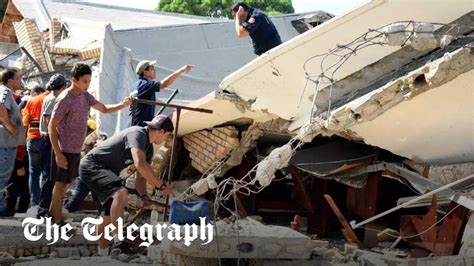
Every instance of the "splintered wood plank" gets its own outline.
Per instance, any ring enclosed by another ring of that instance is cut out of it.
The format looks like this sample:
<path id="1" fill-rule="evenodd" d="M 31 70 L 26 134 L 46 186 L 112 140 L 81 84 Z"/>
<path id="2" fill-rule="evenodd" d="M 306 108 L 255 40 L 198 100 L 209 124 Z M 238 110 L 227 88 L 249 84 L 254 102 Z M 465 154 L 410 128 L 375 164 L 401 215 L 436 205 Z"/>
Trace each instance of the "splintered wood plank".
<path id="1" fill-rule="evenodd" d="M 343 227 L 342 231 L 347 241 L 352 244 L 356 245 L 360 248 L 362 248 L 362 244 L 361 243 L 355 234 L 347 221 L 340 211 L 339 209 L 330 195 L 326 194 L 324 196 L 326 200 L 338 219 Z"/>

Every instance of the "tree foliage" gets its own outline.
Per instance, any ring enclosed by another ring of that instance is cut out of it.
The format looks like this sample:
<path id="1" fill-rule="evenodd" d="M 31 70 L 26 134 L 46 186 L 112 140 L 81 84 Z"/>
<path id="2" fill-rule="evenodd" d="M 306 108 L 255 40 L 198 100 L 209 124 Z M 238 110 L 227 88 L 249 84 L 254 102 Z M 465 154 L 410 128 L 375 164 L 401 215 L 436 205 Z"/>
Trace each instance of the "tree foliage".
<path id="1" fill-rule="evenodd" d="M 8 0 L 0 0 L 0 22 L 2 21 L 5 14 L 8 3 Z"/>
<path id="2" fill-rule="evenodd" d="M 235 0 L 160 0 L 157 10 L 167 12 L 195 15 L 218 17 L 227 17 L 231 18 L 230 9 L 233 3 L 238 2 Z M 247 0 L 243 1 L 248 5 L 264 11 L 269 15 L 276 15 L 289 13 L 293 13 L 294 11 L 291 0 Z"/>

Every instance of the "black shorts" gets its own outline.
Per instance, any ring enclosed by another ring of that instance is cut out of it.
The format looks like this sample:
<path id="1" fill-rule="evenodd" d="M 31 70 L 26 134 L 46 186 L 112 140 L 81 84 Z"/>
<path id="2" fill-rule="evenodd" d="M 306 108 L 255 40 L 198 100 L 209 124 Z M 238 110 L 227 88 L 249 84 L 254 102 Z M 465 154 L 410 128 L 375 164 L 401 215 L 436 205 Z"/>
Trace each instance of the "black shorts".
<path id="1" fill-rule="evenodd" d="M 110 198 L 105 204 L 101 204 L 99 208 L 99 214 L 102 215 L 106 216 L 110 216 L 110 211 L 113 200 L 113 198 Z"/>
<path id="2" fill-rule="evenodd" d="M 63 153 L 67 160 L 68 165 L 68 169 L 59 168 L 56 162 L 54 152 L 53 154 L 52 161 L 51 166 L 52 164 L 51 171 L 51 178 L 53 182 L 61 182 L 69 184 L 70 183 L 78 176 L 78 171 L 80 160 L 80 154 L 78 153 Z"/>
<path id="3" fill-rule="evenodd" d="M 93 162 L 85 156 L 81 161 L 79 169 L 79 174 L 83 182 L 88 186 L 92 194 L 99 202 L 102 208 L 98 211 L 104 212 L 106 215 L 110 214 L 110 209 L 112 198 L 116 191 L 117 191 L 124 187 L 122 181 L 115 173 L 108 169 L 106 169 L 102 166 Z"/>

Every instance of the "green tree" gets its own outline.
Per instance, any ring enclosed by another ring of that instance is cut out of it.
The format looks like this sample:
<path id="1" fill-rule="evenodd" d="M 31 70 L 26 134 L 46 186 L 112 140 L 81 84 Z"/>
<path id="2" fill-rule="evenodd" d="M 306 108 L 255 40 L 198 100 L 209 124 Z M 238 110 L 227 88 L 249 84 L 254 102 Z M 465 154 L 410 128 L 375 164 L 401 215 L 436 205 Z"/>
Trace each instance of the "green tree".
<path id="1" fill-rule="evenodd" d="M 0 0 L 0 24 L 3 20 L 3 18 L 5 14 L 8 3 L 8 0 Z"/>
<path id="2" fill-rule="evenodd" d="M 202 8 L 201 5 L 201 0 L 160 0 L 157 10 L 166 12 L 177 13 L 187 14 L 194 15 L 205 15 L 205 13 Z"/>
<path id="3" fill-rule="evenodd" d="M 231 18 L 230 8 L 234 2 L 238 2 L 235 0 L 160 0 L 157 10 L 166 12 L 190 14 L 195 15 L 218 17 L 227 17 Z M 244 2 L 250 6 L 260 9 L 266 12 L 267 14 L 272 16 L 289 13 L 293 13 L 294 11 L 291 0 L 247 0 L 242 2 Z"/>

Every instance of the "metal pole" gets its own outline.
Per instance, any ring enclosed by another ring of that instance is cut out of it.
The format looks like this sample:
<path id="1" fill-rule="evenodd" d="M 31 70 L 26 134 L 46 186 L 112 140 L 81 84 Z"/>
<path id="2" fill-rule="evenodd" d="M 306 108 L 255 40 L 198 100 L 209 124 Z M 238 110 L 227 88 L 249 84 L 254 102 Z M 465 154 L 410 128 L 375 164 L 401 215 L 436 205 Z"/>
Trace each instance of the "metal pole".
<path id="1" fill-rule="evenodd" d="M 170 104 L 168 104 L 156 101 L 146 100 L 142 99 L 134 98 L 134 101 L 139 102 L 137 103 L 153 104 L 161 106 L 169 107 L 178 109 L 179 108 L 185 110 L 201 112 L 206 113 L 213 113 L 213 111 L 209 109 L 197 108 L 190 107 L 182 105 Z"/>
<path id="2" fill-rule="evenodd" d="M 168 104 L 169 104 L 174 97 L 175 97 L 178 92 L 178 90 L 173 90 L 173 92 L 171 96 L 167 99 L 165 103 Z M 158 112 L 157 115 L 160 115 L 166 107 L 164 106 L 162 106 Z"/>
<path id="3" fill-rule="evenodd" d="M 180 118 L 181 112 L 181 108 L 177 108 L 176 113 L 177 111 L 177 115 L 176 124 L 173 137 L 173 141 L 170 158 L 168 173 L 168 186 L 169 184 L 170 186 L 172 177 L 176 153 L 176 146 L 179 127 Z M 164 209 L 163 216 L 164 221 L 165 221 L 167 220 L 167 216 L 169 200 L 169 195 L 167 195 L 165 205 L 166 205 Z"/>

